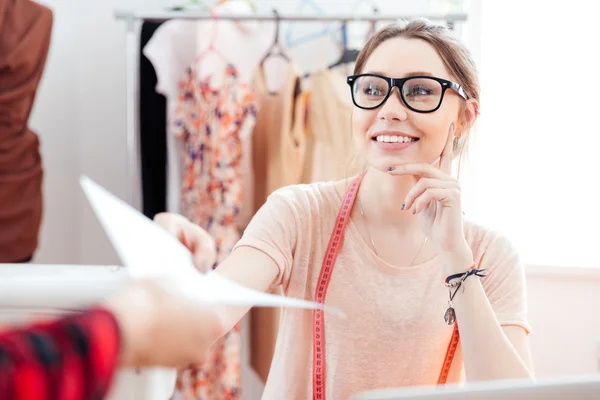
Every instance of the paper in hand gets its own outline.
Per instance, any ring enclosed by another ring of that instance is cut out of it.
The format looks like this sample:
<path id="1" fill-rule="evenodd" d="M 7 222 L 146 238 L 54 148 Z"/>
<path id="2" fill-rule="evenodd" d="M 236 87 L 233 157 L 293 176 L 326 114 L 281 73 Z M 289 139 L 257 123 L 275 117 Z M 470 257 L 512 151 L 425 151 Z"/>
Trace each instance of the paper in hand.
<path id="1" fill-rule="evenodd" d="M 229 280 L 214 272 L 202 273 L 195 268 L 191 253 L 178 239 L 129 205 L 116 197 L 87 177 L 81 177 L 80 182 L 85 193 L 116 251 L 131 277 L 135 280 L 148 278 L 153 279 L 170 278 L 177 286 L 177 291 L 201 302 L 219 305 L 257 306 L 274 307 L 288 307 L 310 309 L 323 309 L 334 314 L 344 316 L 339 310 L 324 306 L 319 303 L 264 293 L 247 288 Z"/>

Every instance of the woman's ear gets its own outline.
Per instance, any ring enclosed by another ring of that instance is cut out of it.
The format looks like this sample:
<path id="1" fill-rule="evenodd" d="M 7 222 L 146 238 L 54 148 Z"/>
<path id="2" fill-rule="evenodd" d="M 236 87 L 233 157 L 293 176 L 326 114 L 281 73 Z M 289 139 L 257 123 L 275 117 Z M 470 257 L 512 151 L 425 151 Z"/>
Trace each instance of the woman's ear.
<path id="1" fill-rule="evenodd" d="M 469 99 L 461 109 L 458 116 L 457 125 L 455 132 L 455 137 L 459 139 L 463 138 L 470 130 L 475 123 L 478 117 L 479 113 L 479 105 L 477 101 L 473 99 Z"/>
<path id="2" fill-rule="evenodd" d="M 472 128 L 476 121 L 479 115 L 479 104 L 477 100 L 473 99 L 466 100 L 466 105 L 463 111 L 462 120 L 463 118 L 464 124 L 463 131 L 468 132 Z"/>
<path id="3" fill-rule="evenodd" d="M 457 155 L 461 153 L 467 141 L 469 132 L 475 123 L 479 115 L 479 104 L 477 100 L 473 99 L 469 99 L 461 109 L 458 117 L 456 130 L 455 131 L 454 150 L 454 154 Z"/>

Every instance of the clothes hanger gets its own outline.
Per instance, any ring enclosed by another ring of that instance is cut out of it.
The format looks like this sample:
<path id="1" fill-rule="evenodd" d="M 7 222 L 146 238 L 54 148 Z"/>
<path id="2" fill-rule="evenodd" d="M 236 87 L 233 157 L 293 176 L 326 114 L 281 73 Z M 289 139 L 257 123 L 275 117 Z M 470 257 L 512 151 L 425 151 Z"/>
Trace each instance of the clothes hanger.
<path id="1" fill-rule="evenodd" d="M 276 26 L 274 40 L 272 44 L 263 57 L 260 62 L 260 65 L 263 65 L 265 61 L 271 57 L 278 57 L 282 58 L 288 62 L 291 61 L 290 57 L 285 53 L 282 45 L 279 40 L 280 22 L 280 18 L 278 13 L 276 9 L 273 9 L 273 13 L 275 14 Z"/>
<path id="2" fill-rule="evenodd" d="M 347 21 L 344 21 L 341 26 L 340 30 L 342 39 L 343 49 L 339 59 L 335 62 L 327 67 L 328 69 L 332 69 L 342 65 L 350 64 L 355 62 L 360 52 L 359 50 L 353 49 L 348 49 Z M 364 1 L 368 2 L 372 9 L 374 15 L 378 13 L 379 9 L 377 5 L 374 1 L 368 0 L 358 0 L 352 7 L 355 11 Z M 375 21 L 372 21 L 370 29 L 369 36 L 373 34 L 375 29 Z M 308 78 L 311 73 L 309 72 L 304 75 L 304 78 Z M 358 19 L 358 15 L 356 18 Z"/>
<path id="3" fill-rule="evenodd" d="M 218 24 L 217 23 L 218 18 L 215 12 L 211 8 L 210 12 L 213 20 L 211 37 L 210 39 L 209 46 L 201 53 L 196 57 L 196 61 L 201 61 L 208 54 L 212 52 L 218 56 L 223 62 L 228 63 L 227 59 L 215 46 L 215 42 L 217 35 Z"/>
<path id="4" fill-rule="evenodd" d="M 379 9 L 380 9 L 377 3 L 373 0 L 358 0 L 353 4 L 352 8 L 353 10 L 357 10 L 360 5 L 364 3 L 366 3 L 371 7 L 372 15 L 378 15 L 379 13 Z M 375 33 L 376 27 L 376 21 L 370 21 L 370 26 L 366 39 L 367 40 Z"/>
<path id="5" fill-rule="evenodd" d="M 294 39 L 293 36 L 293 29 L 296 22 L 291 22 L 287 31 L 285 35 L 285 40 L 287 48 L 291 48 L 303 43 L 306 43 L 327 35 L 331 35 L 334 36 L 337 29 L 331 24 L 326 28 L 320 31 L 316 32 Z M 323 9 L 313 0 L 302 0 L 296 9 L 295 14 L 300 14 L 305 5 L 311 8 L 319 15 L 324 15 L 325 13 Z"/>
<path id="6" fill-rule="evenodd" d="M 347 28 L 347 21 L 343 21 L 341 28 L 341 33 L 342 43 L 343 49 L 339 59 L 327 67 L 327 69 L 332 69 L 342 65 L 350 64 L 355 62 L 357 58 L 360 51 L 355 49 L 348 49 Z M 308 78 L 313 72 L 308 72 L 303 75 L 304 78 Z"/>
<path id="7" fill-rule="evenodd" d="M 343 49 L 339 59 L 332 64 L 328 66 L 328 69 L 332 69 L 339 66 L 355 62 L 357 58 L 360 51 L 355 49 L 348 49 L 347 28 L 347 23 L 344 21 L 342 24 L 341 30 Z"/>
<path id="8" fill-rule="evenodd" d="M 353 4 L 352 8 L 353 10 L 357 10 L 357 9 L 361 4 L 366 3 L 370 6 L 373 13 L 374 14 L 378 14 L 379 12 L 379 7 L 377 3 L 373 0 L 358 0 Z"/>

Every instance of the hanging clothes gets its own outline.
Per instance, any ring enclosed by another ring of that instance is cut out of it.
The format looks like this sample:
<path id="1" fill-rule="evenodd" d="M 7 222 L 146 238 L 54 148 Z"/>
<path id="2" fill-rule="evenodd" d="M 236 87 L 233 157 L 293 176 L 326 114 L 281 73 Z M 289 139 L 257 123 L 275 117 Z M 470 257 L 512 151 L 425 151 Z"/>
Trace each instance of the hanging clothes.
<path id="1" fill-rule="evenodd" d="M 38 246 L 38 237 L 42 219 L 43 203 L 42 185 L 43 181 L 43 169 L 38 136 L 29 128 L 28 122 L 38 88 L 46 63 L 50 42 L 53 20 L 53 15 L 50 9 L 32 1 L 26 0 L 16 1 L 0 0 L 0 228 L 0 263 L 8 263 L 30 259 Z"/>
<path id="2" fill-rule="evenodd" d="M 166 22 L 157 30 L 143 50 L 145 56 L 152 62 L 157 75 L 156 91 L 167 97 L 167 210 L 171 212 L 181 212 L 181 190 L 183 183 L 183 168 L 181 156 L 183 149 L 183 145 L 172 132 L 174 114 L 178 101 L 179 85 L 189 66 L 194 64 L 196 56 L 204 51 L 210 42 L 210 38 L 214 38 L 214 46 L 236 67 L 241 79 L 247 82 L 251 80 L 261 56 L 269 45 L 274 25 L 247 21 L 218 20 L 218 15 L 223 14 L 251 15 L 255 12 L 246 0 L 232 0 L 225 3 L 217 5 L 211 9 L 217 17 L 217 21 L 209 20 L 202 21 L 172 20 Z M 243 163 L 244 185 L 245 191 L 242 209 L 236 221 L 239 229 L 243 230 L 254 213 L 252 192 L 253 186 L 253 179 L 251 157 L 251 136 L 247 136 L 243 144 L 245 148 Z M 222 62 L 213 63 L 209 60 L 203 60 L 203 66 L 199 77 L 203 79 L 208 75 L 212 76 L 213 86 L 218 87 L 223 70 Z"/>
<path id="3" fill-rule="evenodd" d="M 295 67 L 288 63 L 279 89 L 276 93 L 270 90 L 266 79 L 264 66 L 259 66 L 252 82 L 252 90 L 256 97 L 259 111 L 253 134 L 253 144 L 252 148 L 255 186 L 254 195 L 254 211 L 258 210 L 264 203 L 269 194 L 280 187 L 300 183 L 304 166 L 304 157 L 306 149 L 306 138 L 303 133 L 304 126 L 294 126 L 302 122 L 303 118 L 295 119 L 294 116 L 297 112 L 298 100 L 302 99 L 301 82 Z M 303 114 L 302 110 L 297 113 Z"/>
<path id="4" fill-rule="evenodd" d="M 166 211 L 177 213 L 181 212 L 182 164 L 181 156 L 183 148 L 181 141 L 176 138 L 172 131 L 172 123 L 177 102 L 179 84 L 187 68 L 192 65 L 195 57 L 196 41 L 196 22 L 183 20 L 171 20 L 164 23 L 157 29 L 143 49 L 144 56 L 151 62 L 157 77 L 156 92 L 164 96 L 166 100 L 167 112 L 165 125 L 166 133 L 167 160 L 166 173 L 165 205 Z"/>
<path id="5" fill-rule="evenodd" d="M 210 233 L 216 242 L 217 258 L 214 267 L 223 261 L 230 253 L 240 236 L 235 222 L 242 206 L 243 190 L 242 160 L 243 150 L 242 142 L 252 131 L 256 118 L 255 100 L 247 84 L 241 80 L 235 66 L 228 64 L 219 89 L 212 88 L 210 77 L 200 78 L 198 71 L 201 67 L 199 63 L 188 69 L 180 87 L 180 94 L 175 114 L 173 131 L 184 141 L 184 179 L 182 195 L 182 210 L 184 215 Z M 213 346 L 206 362 L 200 367 L 186 370 L 178 377 L 177 388 L 178 395 L 186 399 L 213 400 L 234 400 L 240 398 L 241 380 L 241 346 L 240 327 L 239 323 Z"/>
<path id="6" fill-rule="evenodd" d="M 311 74 L 310 79 L 311 92 L 309 112 L 310 138 L 307 152 L 310 154 L 310 160 L 306 165 L 303 177 L 304 183 L 332 181 L 351 177 L 360 172 L 361 162 L 355 149 L 352 137 L 351 115 L 353 107 L 348 86 L 345 82 L 345 77 L 334 70 L 324 69 Z"/>
<path id="7" fill-rule="evenodd" d="M 274 75 L 271 70 L 267 75 L 263 64 L 257 69 L 252 86 L 258 105 L 258 115 L 253 134 L 253 159 L 255 188 L 254 197 L 254 209 L 258 210 L 264 203 L 270 193 L 284 186 L 301 183 L 306 153 L 307 123 L 306 112 L 308 93 L 301 91 L 299 77 L 293 65 L 287 63 L 281 76 L 282 81 L 277 92 L 271 91 L 266 78 Z M 275 347 L 279 321 L 279 310 L 275 308 L 253 308 L 250 312 L 250 364 L 262 381 L 266 383 Z"/>
<path id="8" fill-rule="evenodd" d="M 153 218 L 156 214 L 167 210 L 167 112 L 166 97 L 156 91 L 157 81 L 157 74 L 151 62 L 143 53 L 143 49 L 163 22 L 144 22 L 141 27 L 140 40 L 139 95 L 139 131 L 140 153 L 142 197 L 142 213 L 149 218 Z"/>
<path id="9" fill-rule="evenodd" d="M 299 91 L 300 80 L 298 82 L 295 94 L 295 100 L 292 117 L 292 125 L 289 131 L 285 130 L 281 133 L 286 137 L 282 137 L 280 149 L 281 159 L 282 183 L 278 188 L 289 185 L 302 183 L 303 171 L 304 171 L 307 152 L 307 141 L 309 133 L 308 114 L 308 107 L 310 92 L 306 91 Z"/>

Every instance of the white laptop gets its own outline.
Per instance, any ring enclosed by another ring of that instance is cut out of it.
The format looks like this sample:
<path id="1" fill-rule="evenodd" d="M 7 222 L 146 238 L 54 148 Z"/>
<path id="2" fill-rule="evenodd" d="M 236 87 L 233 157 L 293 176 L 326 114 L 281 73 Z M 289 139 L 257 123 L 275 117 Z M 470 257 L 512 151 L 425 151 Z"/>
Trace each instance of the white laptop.
<path id="1" fill-rule="evenodd" d="M 417 400 L 544 400 L 600 400 L 600 375 L 583 375 L 579 376 L 562 377 L 554 379 L 539 379 L 535 381 L 514 380 L 482 382 L 477 382 L 462 386 L 455 385 L 414 387 L 399 389 L 386 389 L 369 391 L 353 396 L 349 400 L 402 400 L 406 399 Z"/>

